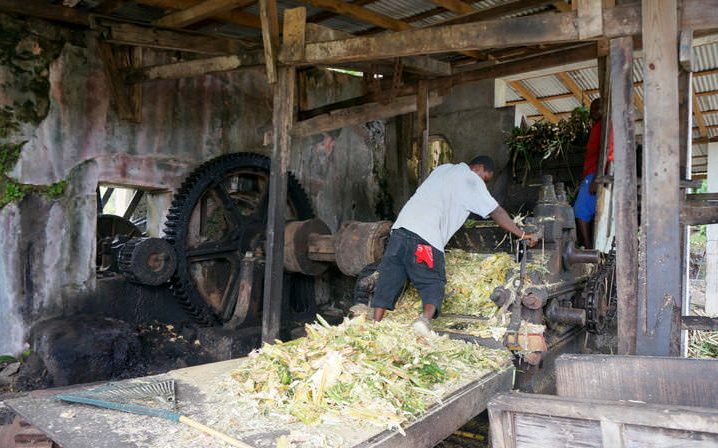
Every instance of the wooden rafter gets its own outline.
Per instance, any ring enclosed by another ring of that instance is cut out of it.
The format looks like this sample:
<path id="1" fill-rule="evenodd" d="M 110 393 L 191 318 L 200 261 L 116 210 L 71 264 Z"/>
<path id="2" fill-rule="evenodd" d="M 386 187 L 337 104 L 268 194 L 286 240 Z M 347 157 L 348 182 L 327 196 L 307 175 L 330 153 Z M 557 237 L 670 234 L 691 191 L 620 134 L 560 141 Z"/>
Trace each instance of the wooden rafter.
<path id="1" fill-rule="evenodd" d="M 460 0 L 429 0 L 433 3 L 447 10 L 460 14 L 467 14 L 471 13 L 476 12 L 476 9 L 470 5 Z"/>
<path id="2" fill-rule="evenodd" d="M 590 100 L 588 96 L 585 91 L 581 90 L 580 88 L 573 79 L 567 72 L 561 72 L 556 75 L 567 89 L 571 92 L 578 102 L 588 107 L 590 104 Z"/>
<path id="3" fill-rule="evenodd" d="M 475 10 L 467 14 L 460 15 L 438 23 L 432 26 L 434 26 L 469 23 L 472 22 L 490 20 L 513 14 L 527 9 L 540 7 L 552 3 L 550 0 L 516 0 L 511 2 L 506 3 L 493 7 L 480 10 Z"/>
<path id="4" fill-rule="evenodd" d="M 708 131 L 703 113 L 700 107 L 700 103 L 694 93 L 692 97 L 693 109 L 693 114 L 701 137 L 706 138 L 710 136 Z"/>
<path id="5" fill-rule="evenodd" d="M 189 8 L 176 11 L 166 15 L 155 22 L 156 25 L 175 28 L 183 28 L 211 17 L 237 8 L 241 8 L 249 6 L 256 2 L 256 0 L 206 0 Z"/>
<path id="6" fill-rule="evenodd" d="M 261 22 L 258 16 L 239 10 L 234 10 L 216 14 L 210 17 L 213 19 L 251 28 L 261 29 Z M 187 9 L 199 4 L 203 3 L 203 0 L 136 0 L 136 3 L 159 8 L 172 9 Z"/>
<path id="7" fill-rule="evenodd" d="M 308 18 L 307 21 L 311 23 L 319 23 L 330 19 L 338 16 L 338 14 L 330 11 L 322 11 Z M 358 6 L 362 6 L 370 4 L 375 2 L 379 0 L 357 0 L 350 3 Z"/>
<path id="8" fill-rule="evenodd" d="M 92 11 L 100 14 L 110 14 L 112 13 L 126 4 L 129 3 L 129 0 L 105 0 Z"/>
<path id="9" fill-rule="evenodd" d="M 511 81 L 509 84 L 516 92 L 524 98 L 539 111 L 544 118 L 553 123 L 559 122 L 559 118 L 542 103 L 529 89 L 525 87 L 521 81 Z"/>
<path id="10" fill-rule="evenodd" d="M 633 93 L 633 97 L 635 108 L 637 112 L 636 116 L 637 115 L 643 115 L 644 107 L 643 99 L 641 97 L 638 92 L 634 89 Z"/>
<path id="11" fill-rule="evenodd" d="M 353 18 L 376 26 L 385 29 L 396 31 L 403 31 L 415 29 L 412 25 L 402 20 L 396 19 L 386 15 L 378 13 L 353 3 L 349 3 L 338 0 L 300 0 L 309 5 Z M 462 51 L 462 53 L 474 58 L 482 59 L 483 55 L 481 53 L 470 51 Z"/>

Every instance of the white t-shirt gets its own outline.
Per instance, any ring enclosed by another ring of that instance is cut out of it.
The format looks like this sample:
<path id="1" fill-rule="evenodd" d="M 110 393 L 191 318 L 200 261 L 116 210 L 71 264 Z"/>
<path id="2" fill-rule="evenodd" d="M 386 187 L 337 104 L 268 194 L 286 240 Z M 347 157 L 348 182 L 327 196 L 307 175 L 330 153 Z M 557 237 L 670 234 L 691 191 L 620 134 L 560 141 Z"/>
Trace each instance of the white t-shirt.
<path id="1" fill-rule="evenodd" d="M 392 228 L 404 228 L 419 235 L 434 247 L 443 252 L 445 245 L 453 235 L 463 224 L 471 212 L 486 218 L 497 208 L 498 204 L 488 191 L 485 182 L 464 163 L 440 165 L 433 171 L 404 206 Z"/>

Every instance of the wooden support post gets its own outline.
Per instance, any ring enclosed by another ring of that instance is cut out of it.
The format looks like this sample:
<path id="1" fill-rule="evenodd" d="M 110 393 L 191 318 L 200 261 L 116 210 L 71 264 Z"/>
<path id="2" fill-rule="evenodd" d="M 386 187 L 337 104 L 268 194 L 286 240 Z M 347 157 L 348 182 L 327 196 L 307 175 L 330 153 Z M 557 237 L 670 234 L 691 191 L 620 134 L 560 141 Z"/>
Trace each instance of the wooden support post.
<path id="1" fill-rule="evenodd" d="M 602 0 L 576 0 L 578 11 L 578 26 L 579 38 L 582 40 L 603 35 L 603 29 Z"/>
<path id="2" fill-rule="evenodd" d="M 278 78 L 274 91 L 273 116 L 273 144 L 269 188 L 268 218 L 266 239 L 267 243 L 267 254 L 264 283 L 262 337 L 263 342 L 271 343 L 278 338 L 281 325 L 281 314 L 283 301 L 284 251 L 284 229 L 286 216 L 288 165 L 291 140 L 290 134 L 292 126 L 296 70 L 290 67 L 279 67 Z"/>
<path id="3" fill-rule="evenodd" d="M 279 49 L 279 24 L 276 0 L 259 0 L 260 12 L 260 18 L 262 26 L 262 34 L 266 68 L 268 81 L 271 85 L 277 81 L 277 67 L 276 62 Z"/>
<path id="4" fill-rule="evenodd" d="M 680 312 L 681 306 L 680 236 L 679 165 L 678 74 L 678 35 L 677 0 L 642 0 L 642 16 L 644 59 L 644 141 L 642 187 L 641 237 L 644 250 L 641 256 L 645 277 L 639 281 L 645 285 L 641 288 L 638 305 L 639 309 L 639 322 L 637 336 L 636 353 L 642 355 L 678 355 L 678 350 L 672 343 L 674 312 Z"/>
<path id="5" fill-rule="evenodd" d="M 692 126 L 693 120 L 692 111 L 696 105 L 697 100 L 693 93 L 692 84 L 692 70 L 693 34 L 691 29 L 681 31 L 680 35 L 678 52 L 679 56 L 679 73 L 678 84 L 679 106 L 679 175 L 681 180 L 691 180 L 691 169 L 692 137 L 693 133 Z M 690 255 L 690 227 L 682 225 L 680 230 L 681 264 L 681 315 L 688 315 L 690 311 L 689 277 Z M 687 356 L 688 340 L 688 331 L 683 331 L 680 325 L 676 324 L 673 328 L 674 335 L 672 339 L 678 339 L 679 343 L 674 340 L 673 344 L 679 344 L 681 348 L 680 352 L 682 356 Z M 686 198 L 686 190 L 681 188 L 680 197 L 682 203 Z"/>
<path id="6" fill-rule="evenodd" d="M 635 238 L 638 233 L 635 131 L 632 98 L 633 87 L 632 78 L 633 54 L 633 42 L 631 36 L 610 40 L 610 58 L 612 85 L 611 90 L 611 120 L 615 137 L 614 156 L 614 186 L 613 207 L 615 212 L 616 232 L 616 271 L 618 315 L 618 354 L 625 355 L 635 354 L 637 316 L 636 307 L 638 288 L 638 246 Z"/>
<path id="7" fill-rule="evenodd" d="M 296 92 L 296 68 L 288 66 L 278 67 L 276 84 L 274 88 L 273 115 L 273 144 L 269 188 L 268 216 L 266 238 L 266 264 L 264 282 L 262 335 L 262 342 L 271 343 L 278 338 L 280 333 L 283 299 L 284 253 L 284 231 L 286 216 L 288 167 L 291 144 L 291 132 L 293 124 Z M 285 31 L 284 46 L 293 47 L 295 43 L 290 40 L 297 35 Z M 285 25 L 289 16 L 297 17 L 290 12 L 285 18 Z"/>
<path id="8" fill-rule="evenodd" d="M 421 157 L 420 164 L 420 176 L 419 183 L 423 182 L 428 177 L 431 166 L 428 137 L 429 135 L 429 95 L 428 82 L 425 80 L 420 80 L 416 96 L 417 106 L 417 134 L 420 150 Z"/>

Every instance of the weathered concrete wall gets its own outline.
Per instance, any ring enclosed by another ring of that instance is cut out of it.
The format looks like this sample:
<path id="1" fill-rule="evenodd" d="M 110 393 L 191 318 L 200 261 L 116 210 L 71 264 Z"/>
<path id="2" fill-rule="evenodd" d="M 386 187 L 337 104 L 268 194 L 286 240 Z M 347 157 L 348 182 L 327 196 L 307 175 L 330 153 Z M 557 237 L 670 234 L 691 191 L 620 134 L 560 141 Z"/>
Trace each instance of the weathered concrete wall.
<path id="1" fill-rule="evenodd" d="M 441 104 L 430 110 L 429 130 L 430 136 L 442 136 L 453 150 L 453 163 L 467 162 L 477 155 L 487 155 L 493 158 L 497 167 L 497 172 L 489 188 L 498 201 L 503 202 L 510 180 L 510 176 L 507 168 L 509 160 L 509 152 L 504 142 L 506 135 L 514 127 L 515 107 L 509 107 L 498 109 L 494 108 L 494 81 L 488 80 L 480 82 L 454 87 L 450 95 L 446 96 Z M 393 130 L 387 136 L 387 167 L 390 174 L 388 178 L 389 184 L 394 200 L 394 212 L 398 212 L 417 187 L 415 175 L 402 172 L 406 165 L 400 161 L 401 157 L 419 157 L 419 148 L 417 142 L 415 116 L 408 115 L 393 119 L 387 127 Z"/>
<path id="2" fill-rule="evenodd" d="M 18 160 L 7 175 L 24 184 L 47 185 L 66 178 L 69 184 L 60 198 L 52 199 L 32 193 L 0 210 L 0 353 L 21 351 L 28 327 L 38 320 L 71 313 L 92 297 L 95 289 L 95 250 L 96 188 L 99 182 L 172 191 L 196 165 L 224 153 L 247 151 L 269 154 L 269 148 L 262 147 L 263 138 L 271 123 L 271 91 L 261 69 L 150 83 L 143 86 L 142 123 L 134 124 L 118 120 L 111 103 L 108 82 L 90 33 L 66 29 L 40 21 L 19 19 L 0 14 L 0 130 L 0 145 L 25 142 Z M 290 167 L 309 191 L 316 213 L 335 229 L 345 219 L 375 220 L 380 194 L 376 175 L 384 158 L 384 124 L 377 123 L 295 141 Z M 305 104 L 318 105 L 356 94 L 361 88 L 359 79 L 335 73 L 312 77 Z M 167 56 L 146 51 L 144 64 L 167 62 Z M 317 294 L 328 300 L 327 291 Z"/>
<path id="3" fill-rule="evenodd" d="M 506 135 L 514 126 L 515 111 L 513 107 L 494 109 L 494 80 L 487 80 L 477 83 L 467 84 L 455 87 L 443 103 L 430 111 L 430 134 L 442 135 L 449 143 L 453 149 L 455 162 L 467 162 L 477 155 L 481 154 L 491 156 L 495 161 L 498 169 L 503 169 L 508 162 L 509 153 L 504 141 Z"/>

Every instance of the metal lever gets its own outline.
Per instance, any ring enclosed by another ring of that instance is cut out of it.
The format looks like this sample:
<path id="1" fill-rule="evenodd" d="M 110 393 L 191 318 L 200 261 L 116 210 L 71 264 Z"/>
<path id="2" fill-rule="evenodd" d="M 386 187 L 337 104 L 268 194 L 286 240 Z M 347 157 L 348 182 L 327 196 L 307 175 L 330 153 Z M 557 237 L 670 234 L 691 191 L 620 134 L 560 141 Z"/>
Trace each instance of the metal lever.
<path id="1" fill-rule="evenodd" d="M 521 240 L 520 243 L 523 254 L 520 266 L 520 270 L 518 278 L 514 279 L 515 296 L 511 309 L 511 318 L 506 332 L 504 338 L 504 344 L 509 350 L 516 351 L 521 349 L 519 341 L 519 331 L 521 323 L 521 308 L 522 306 L 520 298 L 522 295 L 522 290 L 524 283 L 527 259 L 527 245 L 525 240 Z"/>

